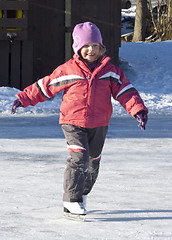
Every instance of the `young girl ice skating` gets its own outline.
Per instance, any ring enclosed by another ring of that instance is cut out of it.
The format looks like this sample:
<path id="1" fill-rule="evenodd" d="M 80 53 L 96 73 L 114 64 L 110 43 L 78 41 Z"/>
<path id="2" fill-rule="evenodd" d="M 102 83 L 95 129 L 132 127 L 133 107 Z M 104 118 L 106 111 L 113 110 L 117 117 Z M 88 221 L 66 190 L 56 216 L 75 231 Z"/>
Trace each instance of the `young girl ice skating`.
<path id="1" fill-rule="evenodd" d="M 121 69 L 110 63 L 110 58 L 104 55 L 106 49 L 102 42 L 101 34 L 97 26 L 90 22 L 85 22 L 75 26 L 73 33 L 73 49 L 75 53 L 72 59 L 60 66 L 56 68 L 52 74 L 44 77 L 26 88 L 20 93 L 16 95 L 17 99 L 13 102 L 12 113 L 14 114 L 17 107 L 21 106 L 25 108 L 30 105 L 33 106 L 39 102 L 43 102 L 51 98 L 56 94 L 64 90 L 63 99 L 60 110 L 60 117 L 59 122 L 61 125 L 67 142 L 67 146 L 70 156 L 67 163 L 64 175 L 64 194 L 63 198 L 64 210 L 73 214 L 86 215 L 86 198 L 93 186 L 98 176 L 101 154 L 108 128 L 109 122 L 112 112 L 111 96 L 118 101 L 126 110 L 130 114 L 139 121 L 139 126 L 144 130 L 147 120 L 147 110 L 138 92 L 127 79 Z"/>

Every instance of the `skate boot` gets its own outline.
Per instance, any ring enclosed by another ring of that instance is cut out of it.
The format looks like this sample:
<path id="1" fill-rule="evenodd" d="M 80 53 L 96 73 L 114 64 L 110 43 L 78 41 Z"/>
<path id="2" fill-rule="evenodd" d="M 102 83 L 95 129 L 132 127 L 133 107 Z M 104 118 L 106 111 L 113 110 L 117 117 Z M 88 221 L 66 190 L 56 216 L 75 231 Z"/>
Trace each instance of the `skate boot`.
<path id="1" fill-rule="evenodd" d="M 71 220 L 84 221 L 85 221 L 85 217 L 87 213 L 87 212 L 82 202 L 64 202 L 64 211 L 65 215 L 64 216 L 69 219 Z"/>

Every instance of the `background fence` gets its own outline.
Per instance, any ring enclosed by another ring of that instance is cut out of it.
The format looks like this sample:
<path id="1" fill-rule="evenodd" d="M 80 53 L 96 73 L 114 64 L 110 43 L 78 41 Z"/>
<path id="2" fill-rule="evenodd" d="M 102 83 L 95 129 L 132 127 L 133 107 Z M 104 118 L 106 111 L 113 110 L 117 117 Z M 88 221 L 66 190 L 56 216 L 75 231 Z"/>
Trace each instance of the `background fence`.
<path id="1" fill-rule="evenodd" d="M 71 47 L 72 43 L 71 34 L 74 26 L 78 23 L 86 21 L 92 21 L 99 27 L 102 33 L 104 46 L 105 44 L 107 48 L 107 53 L 111 58 L 113 63 L 118 64 L 118 50 L 121 43 L 121 0 L 93 0 L 89 1 L 83 0 L 28 0 L 0 0 L 0 86 L 6 86 L 15 87 L 22 90 L 25 87 L 46 75 L 50 74 L 56 67 L 72 57 L 73 53 Z"/>

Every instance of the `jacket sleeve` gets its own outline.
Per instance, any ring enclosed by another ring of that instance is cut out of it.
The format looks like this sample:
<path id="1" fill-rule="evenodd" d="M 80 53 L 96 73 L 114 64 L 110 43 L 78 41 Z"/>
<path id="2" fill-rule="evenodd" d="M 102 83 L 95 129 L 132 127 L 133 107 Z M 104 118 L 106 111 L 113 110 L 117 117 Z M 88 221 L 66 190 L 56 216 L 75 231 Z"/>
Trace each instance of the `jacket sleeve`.
<path id="1" fill-rule="evenodd" d="M 21 92 L 17 94 L 16 95 L 16 96 L 20 101 L 22 103 L 23 107 L 25 107 L 30 106 L 28 105 L 34 106 L 39 102 L 43 102 L 51 98 L 56 94 L 65 89 L 66 85 L 66 84 L 61 85 L 56 83 L 61 81 L 59 80 L 64 77 L 60 67 L 58 67 L 52 74 L 41 79 L 31 85 L 27 87 Z"/>
<path id="2" fill-rule="evenodd" d="M 126 110 L 126 111 L 134 117 L 139 111 L 146 110 L 144 111 L 148 112 L 148 110 L 145 105 L 138 92 L 128 80 L 123 72 L 120 68 L 117 68 L 117 76 L 119 76 L 118 83 L 117 85 L 116 85 L 112 83 L 112 94 L 115 100 L 116 99 Z"/>

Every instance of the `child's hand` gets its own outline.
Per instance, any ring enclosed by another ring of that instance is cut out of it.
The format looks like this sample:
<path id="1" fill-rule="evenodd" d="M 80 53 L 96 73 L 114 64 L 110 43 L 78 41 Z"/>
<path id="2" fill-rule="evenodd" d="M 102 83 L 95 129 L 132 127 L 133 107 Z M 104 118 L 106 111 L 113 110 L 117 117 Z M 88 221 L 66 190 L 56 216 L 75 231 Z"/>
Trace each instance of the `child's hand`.
<path id="1" fill-rule="evenodd" d="M 139 124 L 138 126 L 142 129 L 140 130 L 145 130 L 145 127 L 148 119 L 147 112 L 144 110 L 143 110 L 139 112 L 135 115 L 136 120 L 140 123 Z"/>
<path id="2" fill-rule="evenodd" d="M 18 107 L 22 107 L 22 105 L 19 99 L 16 99 L 13 104 L 11 111 L 11 114 L 15 114 L 16 110 Z"/>

